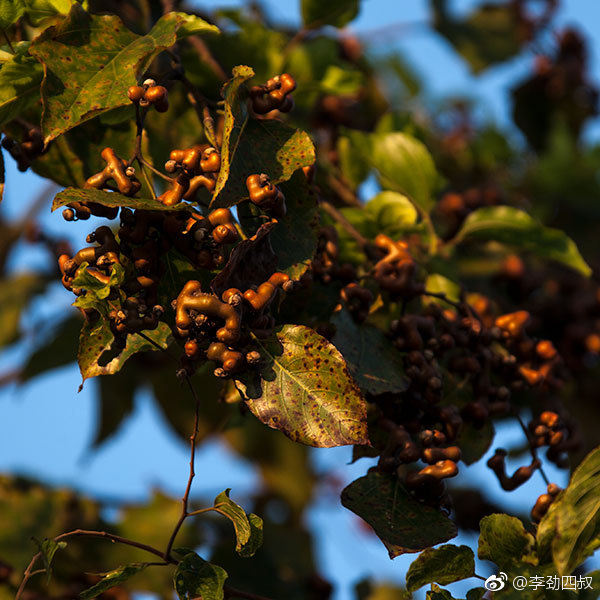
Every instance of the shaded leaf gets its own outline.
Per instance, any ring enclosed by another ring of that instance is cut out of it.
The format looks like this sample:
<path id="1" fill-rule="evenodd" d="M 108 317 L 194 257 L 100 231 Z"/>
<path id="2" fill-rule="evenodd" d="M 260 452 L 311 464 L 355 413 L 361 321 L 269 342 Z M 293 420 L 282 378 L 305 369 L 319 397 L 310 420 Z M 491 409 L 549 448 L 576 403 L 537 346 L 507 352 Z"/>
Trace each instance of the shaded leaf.
<path id="1" fill-rule="evenodd" d="M 20 19 L 24 13 L 26 8 L 24 0 L 0 0 L 0 29 L 6 30 Z"/>
<path id="2" fill-rule="evenodd" d="M 34 59 L 26 55 L 16 54 L 3 64 L 0 70 L 0 126 L 16 118 L 40 98 L 40 86 L 42 82 L 43 72 L 42 66 Z"/>
<path id="3" fill-rule="evenodd" d="M 473 464 L 483 457 L 491 445 L 495 435 L 495 430 L 492 420 L 487 420 L 482 427 L 476 427 L 470 422 L 464 422 L 456 442 L 461 447 L 461 460 L 467 465 Z"/>
<path id="4" fill-rule="evenodd" d="M 356 18 L 359 12 L 360 4 L 359 0 L 330 0 L 328 3 L 321 0 L 301 0 L 301 10 L 304 26 L 308 28 L 318 28 L 327 25 L 332 25 L 336 27 L 343 27 L 355 18 Z"/>
<path id="5" fill-rule="evenodd" d="M 575 243 L 562 231 L 546 227 L 535 220 L 525 212 L 509 206 L 494 206 L 481 208 L 471 213 L 464 222 L 452 243 L 457 244 L 469 239 L 485 241 L 496 241 L 513 246 L 521 250 L 528 251 L 542 258 L 555 260 L 573 268 L 586 276 L 591 275 L 591 270 L 579 252 Z"/>
<path id="6" fill-rule="evenodd" d="M 78 361 L 82 377 L 82 384 L 88 378 L 100 375 L 108 375 L 118 372 L 126 361 L 137 352 L 156 350 L 155 346 L 138 334 L 128 334 L 126 347 L 113 358 L 102 364 L 101 360 L 105 352 L 110 349 L 114 337 L 107 323 L 103 319 L 99 319 L 96 323 L 92 324 L 86 321 L 83 326 L 80 336 L 78 355 Z M 171 339 L 171 330 L 164 322 L 160 322 L 155 330 L 144 331 L 144 334 L 162 348 L 167 348 Z"/>
<path id="7" fill-rule="evenodd" d="M 353 482 L 343 490 L 341 499 L 344 506 L 359 516 L 369 524 L 387 548 L 391 559 L 405 553 L 414 553 L 451 539 L 457 535 L 457 529 L 454 523 L 439 510 L 416 501 L 406 490 L 397 478 L 375 472 L 371 472 Z"/>
<path id="8" fill-rule="evenodd" d="M 468 591 L 466 596 L 466 600 L 481 600 L 486 592 L 486 588 L 475 588 L 473 589 Z"/>
<path id="9" fill-rule="evenodd" d="M 27 273 L 21 273 L 6 278 L 0 281 L 0 348 L 13 342 L 18 338 L 19 332 L 19 323 L 22 312 L 27 306 L 32 296 L 42 290 L 44 285 L 44 280 L 39 274 Z"/>
<path id="10" fill-rule="evenodd" d="M 39 343 L 35 346 L 36 350 L 29 357 L 21 373 L 20 381 L 28 381 L 40 374 L 72 363 L 77 360 L 77 337 L 81 329 L 81 319 L 78 315 L 74 315 L 61 322 L 57 329 L 53 333 L 45 344 Z"/>
<path id="11" fill-rule="evenodd" d="M 93 449 L 99 446 L 117 432 L 124 421 L 134 410 L 134 395 L 140 381 L 133 375 L 129 369 L 125 369 L 109 376 L 100 377 L 99 382 L 98 397 L 99 411 L 96 430 L 92 445 Z"/>
<path id="12" fill-rule="evenodd" d="M 245 181 L 250 174 L 267 174 L 272 182 L 276 184 L 290 179 L 294 172 L 302 167 L 312 165 L 315 161 L 315 151 L 313 143 L 307 133 L 276 120 L 259 120 L 253 119 L 248 121 L 234 147 L 229 139 L 229 164 L 226 168 L 223 163 L 211 205 L 211 208 L 230 207 L 249 197 Z"/>
<path id="13" fill-rule="evenodd" d="M 86 4 L 87 6 L 87 1 L 81 2 L 78 0 L 26 0 L 26 12 L 28 20 L 36 27 L 44 27 L 56 20 L 61 19 L 68 14 L 72 6 L 77 3 Z"/>
<path id="14" fill-rule="evenodd" d="M 133 563 L 135 564 L 124 565 L 104 575 L 100 581 L 90 588 L 80 593 L 79 597 L 83 600 L 90 600 L 97 597 L 106 591 L 126 581 L 147 567 L 147 565 L 142 563 Z"/>
<path id="15" fill-rule="evenodd" d="M 255 339 L 255 344 L 261 355 L 260 381 L 256 383 L 248 373 L 236 382 L 245 397 L 248 406 L 261 422 L 280 430 L 293 440 L 312 446 L 325 447 L 368 443 L 365 402 L 350 375 L 342 356 L 336 348 L 324 338 L 305 326 L 295 325 L 284 325 L 275 329 L 268 339 Z"/>
<path id="16" fill-rule="evenodd" d="M 600 546 L 600 447 L 590 452 L 573 473 L 568 487 L 562 491 L 540 523 L 537 536 L 538 550 L 541 559 L 551 554 L 559 575 L 568 575 Z"/>
<path id="17" fill-rule="evenodd" d="M 114 108 L 128 105 L 127 88 L 134 85 L 156 55 L 176 42 L 178 30 L 183 27 L 186 36 L 191 29 L 199 32 L 201 19 L 180 13 L 171 12 L 163 16 L 146 36 L 139 36 L 128 30 L 117 16 L 111 15 L 89 15 L 76 2 L 66 19 L 57 25 L 46 29 L 30 46 L 29 52 L 44 65 L 44 76 L 42 94 L 44 107 L 42 125 L 46 143 L 68 130 L 93 117 Z M 205 24 L 204 31 L 216 31 L 215 27 Z"/>
<path id="18" fill-rule="evenodd" d="M 505 61 L 518 54 L 525 39 L 519 29 L 515 9 L 509 4 L 485 3 L 477 7 L 463 19 L 456 19 L 447 13 L 447 0 L 432 0 L 434 28 L 448 40 L 467 63 L 473 73 L 478 73 L 493 64 Z"/>
<path id="19" fill-rule="evenodd" d="M 303 171 L 297 171 L 288 182 L 284 182 L 279 186 L 286 198 L 287 213 L 284 217 L 279 219 L 270 236 L 272 248 L 277 257 L 277 270 L 287 273 L 292 279 L 297 280 L 307 269 L 317 247 L 317 237 L 316 230 L 318 223 L 317 197 L 309 190 Z"/>
<path id="20" fill-rule="evenodd" d="M 225 570 L 204 560 L 195 553 L 191 553 L 184 557 L 178 565 L 174 574 L 174 586 L 180 600 L 191 600 L 199 597 L 203 600 L 223 600 L 224 594 L 223 589 L 224 583 L 228 576 Z"/>
<path id="21" fill-rule="evenodd" d="M 438 185 L 438 175 L 431 155 L 423 143 L 409 135 L 397 132 L 382 134 L 373 134 L 372 139 L 372 165 L 377 169 L 382 187 L 405 194 L 415 205 L 418 209 L 426 213 L 430 211 L 434 203 L 433 193 Z"/>
<path id="22" fill-rule="evenodd" d="M 217 295 L 221 295 L 226 289 L 233 287 L 245 291 L 253 285 L 259 285 L 270 277 L 276 269 L 277 259 L 270 242 L 270 233 L 276 225 L 272 222 L 267 222 L 259 227 L 255 235 L 250 238 L 241 241 L 236 245 L 231 253 L 227 263 L 220 273 L 214 278 L 211 284 L 212 289 Z"/>
<path id="23" fill-rule="evenodd" d="M 398 393 L 404 391 L 407 387 L 408 383 L 404 376 L 404 370 L 402 356 L 392 345 L 383 333 L 376 327 L 367 323 L 357 324 L 346 309 L 336 312 L 331 320 L 336 327 L 336 333 L 332 341 L 335 346 L 342 354 L 347 363 L 350 372 L 362 390 L 375 395 L 385 393 Z"/>
<path id="24" fill-rule="evenodd" d="M 527 533 L 522 523 L 518 518 L 503 514 L 493 514 L 483 518 L 480 523 L 480 533 L 478 549 L 478 558 L 485 560 L 490 560 L 501 568 L 508 568 L 520 559 L 531 547 L 534 540 L 532 535 Z"/>
<path id="25" fill-rule="evenodd" d="M 53 211 L 70 203 L 75 202 L 94 202 L 109 207 L 121 206 L 133 209 L 154 210 L 163 211 L 184 210 L 190 208 L 188 204 L 182 203 L 172 206 L 166 206 L 157 200 L 150 198 L 140 198 L 128 197 L 115 192 L 110 192 L 94 189 L 67 188 L 57 194 L 54 198 L 52 206 Z"/>
<path id="26" fill-rule="evenodd" d="M 428 583 L 436 583 L 444 585 L 474 576 L 475 571 L 474 554 L 468 546 L 457 546 L 448 544 L 435 548 L 430 548 L 423 551 L 416 560 L 412 562 L 406 576 L 406 584 L 409 591 L 413 591 Z"/>

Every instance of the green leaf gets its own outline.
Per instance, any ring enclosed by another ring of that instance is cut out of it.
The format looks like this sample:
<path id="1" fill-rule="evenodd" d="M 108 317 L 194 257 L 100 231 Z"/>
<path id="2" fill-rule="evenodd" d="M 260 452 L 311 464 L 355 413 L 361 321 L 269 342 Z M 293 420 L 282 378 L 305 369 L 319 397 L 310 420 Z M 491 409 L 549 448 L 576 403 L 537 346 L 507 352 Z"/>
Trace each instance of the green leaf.
<path id="1" fill-rule="evenodd" d="M 252 556 L 262 541 L 262 520 L 256 515 L 252 515 L 253 518 L 251 523 L 243 508 L 234 502 L 229 497 L 230 488 L 219 494 L 215 499 L 213 509 L 217 512 L 230 519 L 234 527 L 236 535 L 236 551 L 245 556 Z M 259 536 L 253 540 L 251 539 L 253 535 Z"/>
<path id="2" fill-rule="evenodd" d="M 428 583 L 436 583 L 444 585 L 474 576 L 475 570 L 474 555 L 472 550 L 467 546 L 457 546 L 448 544 L 435 548 L 429 548 L 422 552 L 416 560 L 412 562 L 406 576 L 406 583 L 408 591 L 413 591 Z"/>
<path id="3" fill-rule="evenodd" d="M 383 233 L 395 239 L 409 230 L 413 229 L 417 225 L 418 213 L 414 206 L 406 196 L 397 192 L 389 191 L 382 191 L 365 204 L 364 209 L 365 213 L 373 219 L 375 227 L 376 233 Z"/>
<path id="4" fill-rule="evenodd" d="M 372 139 L 372 165 L 377 169 L 382 187 L 389 190 L 393 190 L 406 195 L 421 212 L 429 213 L 434 203 L 433 193 L 438 185 L 438 177 L 432 157 L 423 143 L 411 136 L 400 132 L 382 134 L 373 134 Z"/>
<path id="5" fill-rule="evenodd" d="M 545 227 L 525 212 L 509 206 L 493 206 L 478 209 L 469 215 L 453 240 L 454 245 L 466 240 L 496 241 L 513 246 L 521 250 L 528 251 L 542 258 L 558 261 L 578 271 L 587 277 L 591 274 L 591 270 L 579 252 L 574 242 L 563 232 L 559 230 Z"/>
<path id="6" fill-rule="evenodd" d="M 339 28 L 344 26 L 357 17 L 360 6 L 359 0 L 331 0 L 327 2 L 320 0 L 301 0 L 301 10 L 304 26 L 311 29 L 318 28 L 328 25 L 332 25 Z"/>
<path id="7" fill-rule="evenodd" d="M 114 587 L 123 583 L 147 567 L 147 564 L 141 563 L 132 563 L 134 564 L 124 565 L 106 574 L 100 581 L 90 588 L 80 593 L 79 597 L 83 600 L 90 600 L 97 597 L 106 591 Z"/>
<path id="8" fill-rule="evenodd" d="M 46 581 L 49 582 L 52 574 L 51 564 L 55 555 L 58 550 L 66 548 L 67 544 L 65 541 L 57 542 L 51 539 L 46 539 L 41 542 L 37 542 L 46 573 Z"/>
<path id="9" fill-rule="evenodd" d="M 427 276 L 425 284 L 425 288 L 427 292 L 443 294 L 451 301 L 458 302 L 460 298 L 460 286 L 450 279 L 438 273 L 432 273 Z M 431 297 L 424 297 L 422 301 L 429 302 L 434 302 L 446 308 L 450 306 L 445 302 L 443 300 Z"/>
<path id="10" fill-rule="evenodd" d="M 344 357 L 348 365 L 349 370 L 362 390 L 375 395 L 385 393 L 399 393 L 407 389 L 408 383 L 404 376 L 404 370 L 402 356 L 392 345 L 383 333 L 376 327 L 367 323 L 357 324 L 346 309 L 336 312 L 331 320 L 336 327 L 336 333 L 332 341 Z"/>
<path id="11" fill-rule="evenodd" d="M 134 198 L 125 196 L 115 192 L 110 192 L 94 189 L 83 189 L 70 187 L 57 194 L 54 198 L 52 205 L 52 212 L 72 202 L 92 202 L 109 207 L 128 207 L 132 209 L 153 210 L 163 211 L 184 210 L 189 209 L 190 205 L 183 203 L 172 206 L 166 206 L 154 199 L 148 198 Z"/>
<path id="12" fill-rule="evenodd" d="M 99 319 L 93 324 L 85 322 L 81 331 L 79 343 L 78 361 L 82 378 L 82 386 L 86 379 L 100 375 L 108 375 L 118 372 L 127 360 L 137 352 L 154 351 L 156 347 L 138 334 L 128 334 L 126 346 L 120 353 L 106 362 L 103 362 L 105 352 L 110 350 L 114 337 L 106 321 Z M 171 338 L 171 331 L 169 326 L 161 321 L 155 330 L 144 331 L 145 335 L 161 347 L 166 349 L 169 345 Z"/>
<path id="13" fill-rule="evenodd" d="M 538 552 L 542 560 L 551 551 L 552 557 L 559 575 L 568 575 L 600 546 L 600 446 L 590 452 L 573 473 L 568 487 L 562 491 L 538 526 Z"/>
<path id="14" fill-rule="evenodd" d="M 221 146 L 221 166 L 214 192 L 213 203 L 227 183 L 240 138 L 248 120 L 249 115 L 248 108 L 248 91 L 245 83 L 255 75 L 253 69 L 245 65 L 238 65 L 233 68 L 232 77 L 223 87 L 221 94 L 224 100 L 224 113 L 223 138 Z"/>
<path id="15" fill-rule="evenodd" d="M 248 514 L 248 519 L 250 526 L 250 536 L 248 540 L 238 552 L 242 557 L 252 557 L 263 544 L 263 520 L 257 515 L 253 513 Z"/>
<path id="16" fill-rule="evenodd" d="M 454 523 L 439 510 L 416 501 L 395 477 L 375 472 L 371 472 L 352 483 L 343 490 L 341 500 L 344 506 L 359 516 L 369 524 L 387 548 L 391 559 L 406 553 L 413 553 L 447 541 L 457 535 L 457 529 Z"/>
<path id="17" fill-rule="evenodd" d="M 521 557 L 531 549 L 534 541 L 533 536 L 527 533 L 520 519 L 504 514 L 493 514 L 483 518 L 480 523 L 480 534 L 478 548 L 478 558 L 485 560 L 489 560 L 495 563 L 498 567 L 507 569 L 516 562 L 520 561 Z"/>
<path id="18" fill-rule="evenodd" d="M 297 171 L 288 182 L 284 182 L 279 186 L 286 199 L 287 213 L 283 218 L 279 218 L 277 223 L 270 235 L 271 245 L 277 257 L 277 270 L 287 273 L 292 279 L 297 280 L 307 269 L 315 253 L 317 246 L 317 239 L 318 213 L 316 196 L 309 189 L 303 171 Z"/>
<path id="19" fill-rule="evenodd" d="M 19 334 L 19 322 L 22 311 L 26 308 L 33 295 L 41 291 L 44 284 L 44 280 L 39 274 L 29 273 L 21 273 L 6 278 L 0 281 L 0 347 L 10 344 L 18 338 Z"/>
<path id="20" fill-rule="evenodd" d="M 364 78 L 362 73 L 358 70 L 342 68 L 336 65 L 329 65 L 320 83 L 322 93 L 338 95 L 351 95 L 356 93 L 364 83 Z"/>
<path id="21" fill-rule="evenodd" d="M 220 567 L 205 561 L 195 553 L 191 553 L 184 557 L 177 567 L 174 574 L 174 586 L 180 600 L 191 600 L 195 598 L 202 598 L 202 600 L 223 600 L 224 596 L 223 588 L 224 583 L 228 576 L 225 570 Z"/>
<path id="22" fill-rule="evenodd" d="M 0 0 L 0 29 L 6 30 L 21 18 L 25 11 L 25 5 L 24 0 Z"/>
<path id="23" fill-rule="evenodd" d="M 40 98 L 40 86 L 43 76 L 42 66 L 34 59 L 26 55 L 16 54 L 3 64 L 0 70 L 0 126 L 20 115 Z"/>
<path id="24" fill-rule="evenodd" d="M 311 329 L 300 325 L 284 325 L 276 328 L 268 339 L 255 339 L 256 348 L 261 353 L 260 381 L 256 382 L 247 374 L 235 383 L 244 394 L 247 405 L 260 421 L 286 434 L 292 440 L 312 446 L 323 447 L 368 443 L 365 402 L 351 377 L 341 354 L 331 343 Z"/>
<path id="25" fill-rule="evenodd" d="M 185 36 L 190 31 L 199 30 L 201 20 L 182 13 L 171 12 L 163 16 L 146 36 L 138 36 L 126 28 L 117 16 L 111 15 L 98 16 L 88 14 L 76 2 L 65 20 L 58 24 L 45 30 L 31 45 L 29 51 L 44 66 L 44 78 L 42 86 L 43 110 L 42 126 L 47 143 L 77 125 L 109 110 L 130 104 L 127 95 L 127 88 L 136 84 L 155 56 L 178 41 L 177 31 L 183 26 Z M 213 31 L 217 29 L 207 25 L 204 29 Z"/>
<path id="26" fill-rule="evenodd" d="M 245 182 L 248 175 L 266 173 L 274 184 L 289 180 L 294 172 L 303 167 L 312 165 L 315 161 L 315 149 L 310 137 L 303 131 L 291 127 L 277 120 L 259 120 L 253 119 L 247 122 L 234 147 L 230 138 L 227 147 L 224 138 L 223 148 L 228 148 L 227 162 L 222 164 L 212 202 L 210 208 L 227 207 L 232 206 L 249 197 Z"/>
<path id="27" fill-rule="evenodd" d="M 111 288 L 115 288 L 121 285 L 125 279 L 125 270 L 121 264 L 117 263 L 112 266 L 110 275 L 109 282 L 105 284 L 89 273 L 87 262 L 83 262 L 79 267 L 73 280 L 73 286 L 77 288 L 81 288 L 94 294 L 98 299 L 103 300 L 107 298 L 111 292 Z"/>
<path id="28" fill-rule="evenodd" d="M 68 14 L 74 4 L 80 3 L 77 0 L 25 0 L 27 17 L 34 27 L 41 27 L 50 24 L 58 18 L 62 18 Z M 81 3 L 87 5 L 87 1 Z"/>

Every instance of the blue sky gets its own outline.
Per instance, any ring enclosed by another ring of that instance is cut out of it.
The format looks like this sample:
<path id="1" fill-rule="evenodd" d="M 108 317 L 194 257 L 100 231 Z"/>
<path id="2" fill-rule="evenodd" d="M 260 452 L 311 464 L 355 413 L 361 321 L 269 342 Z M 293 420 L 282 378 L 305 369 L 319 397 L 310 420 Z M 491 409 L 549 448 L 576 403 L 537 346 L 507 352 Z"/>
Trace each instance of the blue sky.
<path id="1" fill-rule="evenodd" d="M 88 452 L 98 408 L 93 393 L 95 382 L 89 381 L 81 393 L 76 392 L 81 379 L 75 364 L 41 377 L 25 386 L 0 389 L 0 470 L 34 476 L 52 484 L 70 485 L 102 499 L 143 500 L 155 486 L 179 497 L 187 477 L 188 449 L 167 428 L 148 393 L 140 393 L 134 412 L 117 435 L 94 454 Z M 429 18 L 425 0 L 364 0 L 360 17 L 348 28 L 361 36 L 376 50 L 400 49 L 422 77 L 429 95 L 434 99 L 467 91 L 479 101 L 482 115 L 508 128 L 510 108 L 507 89 L 530 71 L 531 55 L 488 70 L 475 79 L 445 41 L 421 26 Z M 308 522 L 317 528 L 317 553 L 326 576 L 337 585 L 335 600 L 349 600 L 351 586 L 363 577 L 401 581 L 412 556 L 390 561 L 382 544 L 358 528 L 356 520 L 336 502 L 322 500 L 308 514 Z M 211 498 L 226 487 L 233 487 L 233 497 L 243 498 L 258 480 L 251 466 L 235 457 L 217 443 L 208 443 L 198 453 L 195 494 Z M 594 42 L 590 49 L 591 71 L 595 81 L 600 81 L 600 31 L 593 26 L 600 22 L 600 2 L 571 0 L 564 2 L 558 17 L 559 25 L 575 25 Z M 35 333 L 48 317 L 69 311 L 69 294 L 57 283 L 49 299 L 35 304 L 31 314 L 27 345 L 0 355 L 0 373 L 18 363 L 32 343 Z M 5 199 L 0 209 L 6 217 L 17 217 L 45 185 L 35 175 L 18 173 L 9 159 Z M 516 509 L 524 500 L 528 504 L 543 491 L 542 479 L 536 476 L 517 493 L 503 494 L 482 463 L 462 470 L 462 477 L 488 480 L 490 497 Z M 370 463 L 364 460 L 349 466 L 350 448 L 313 451 L 316 469 L 333 471 L 346 482 L 364 474 Z M 67 226 L 58 213 L 42 219 L 51 232 L 68 232 L 82 245 L 86 233 L 93 228 L 90 222 Z M 299 21 L 298 2 L 289 0 L 268 0 L 274 17 L 291 23 Z M 11 267 L 18 271 L 47 260 L 45 254 L 24 250 L 13 259 Z M 522 437 L 512 428 L 503 428 L 495 445 L 517 443 Z M 600 124 L 597 119 L 587 130 L 588 141 L 600 138 Z M 474 0 L 456 0 L 453 4 L 460 13 L 477 4 Z M 565 474 L 550 469 L 550 478 L 563 486 Z M 240 5 L 240 2 L 197 2 L 204 6 Z M 144 453 L 135 450 L 142 444 Z M 485 574 L 486 566 L 477 569 Z"/>

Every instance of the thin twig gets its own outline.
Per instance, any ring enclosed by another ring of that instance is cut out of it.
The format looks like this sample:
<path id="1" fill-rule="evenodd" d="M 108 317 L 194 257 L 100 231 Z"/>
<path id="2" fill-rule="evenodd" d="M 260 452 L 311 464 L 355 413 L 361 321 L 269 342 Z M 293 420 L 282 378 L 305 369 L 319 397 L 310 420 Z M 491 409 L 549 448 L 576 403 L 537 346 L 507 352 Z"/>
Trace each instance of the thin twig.
<path id="1" fill-rule="evenodd" d="M 103 531 L 97 531 L 77 529 L 60 535 L 53 538 L 53 542 L 59 542 L 74 537 L 89 537 L 93 538 L 106 539 L 114 543 L 118 543 L 137 548 L 164 559 L 166 563 L 159 564 L 178 564 L 178 561 L 167 557 L 159 550 L 151 546 L 113 534 Z M 19 600 L 24 590 L 29 579 L 40 570 L 33 571 L 33 568 L 42 555 L 39 551 L 32 559 L 25 571 L 23 579 L 15 596 L 15 600 Z"/>
<path id="2" fill-rule="evenodd" d="M 190 451 L 189 474 L 185 491 L 182 500 L 182 509 L 181 514 L 172 532 L 165 551 L 163 555 L 166 561 L 172 560 L 170 554 L 177 535 L 184 521 L 189 515 L 189 497 L 193 480 L 195 476 L 195 468 L 194 470 L 196 441 L 198 430 L 200 401 L 192 385 L 190 378 L 186 374 L 186 380 L 195 402 L 195 412 L 193 433 L 190 437 Z"/>
<path id="3" fill-rule="evenodd" d="M 225 599 L 238 598 L 248 600 L 271 600 L 264 596 L 259 595 L 248 592 L 245 592 L 229 586 L 224 586 L 224 595 Z"/>
<path id="4" fill-rule="evenodd" d="M 533 460 L 539 461 L 539 465 L 538 470 L 542 476 L 547 487 L 550 483 L 550 482 L 544 470 L 535 448 L 531 442 L 531 437 L 524 423 L 519 414 L 514 414 L 519 423 L 524 433 L 529 444 L 530 452 Z"/>
<path id="5" fill-rule="evenodd" d="M 159 170 L 154 167 L 149 161 L 142 157 L 138 157 L 138 162 L 140 163 L 152 171 L 156 175 L 168 182 L 171 183 L 173 182 L 174 178 L 168 176 L 163 173 Z"/>
<path id="6" fill-rule="evenodd" d="M 334 176 L 330 174 L 327 179 L 327 183 L 340 198 L 342 200 L 347 204 L 351 206 L 362 207 L 362 204 L 360 200 L 353 191 L 349 188 L 341 181 Z"/>
<path id="7" fill-rule="evenodd" d="M 363 236 L 354 227 L 338 209 L 329 202 L 322 199 L 319 203 L 323 210 L 331 216 L 358 244 L 363 249 L 369 245 L 369 241 Z"/>

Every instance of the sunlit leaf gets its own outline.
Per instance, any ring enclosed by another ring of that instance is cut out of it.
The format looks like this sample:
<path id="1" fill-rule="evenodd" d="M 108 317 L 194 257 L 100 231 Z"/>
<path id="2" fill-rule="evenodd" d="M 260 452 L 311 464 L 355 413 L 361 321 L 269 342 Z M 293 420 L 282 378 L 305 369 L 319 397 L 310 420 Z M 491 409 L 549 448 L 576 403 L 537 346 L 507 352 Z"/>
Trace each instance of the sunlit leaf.
<path id="1" fill-rule="evenodd" d="M 138 352 L 156 350 L 155 345 L 137 334 L 128 334 L 126 347 L 118 353 L 107 352 L 109 355 L 116 354 L 113 358 L 109 357 L 104 363 L 103 358 L 104 353 L 110 350 L 114 337 L 107 323 L 101 318 L 96 323 L 92 324 L 86 321 L 81 331 L 78 354 L 78 360 L 82 378 L 82 385 L 86 379 L 100 375 L 108 375 L 118 372 L 125 362 L 132 356 Z M 156 329 L 145 331 L 145 335 L 162 348 L 167 348 L 171 339 L 171 331 L 169 326 L 161 321 Z"/>
<path id="2" fill-rule="evenodd" d="M 43 72 L 42 66 L 30 56 L 19 54 L 15 54 L 11 59 L 6 61 L 0 69 L 0 126 L 17 117 L 40 99 L 40 86 L 42 82 Z"/>
<path id="3" fill-rule="evenodd" d="M 171 12 L 163 16 L 146 36 L 138 36 L 126 28 L 117 16 L 111 15 L 89 15 L 78 4 L 74 4 L 67 18 L 57 25 L 46 29 L 32 44 L 28 51 L 44 65 L 44 77 L 42 91 L 44 108 L 42 126 L 46 143 L 73 127 L 102 113 L 115 108 L 128 105 L 127 88 L 136 84 L 154 57 L 177 41 L 177 31 L 183 27 L 185 35 L 202 30 L 215 31 L 215 27 L 208 25 L 200 26 L 201 19 L 180 13 Z"/>
<path id="4" fill-rule="evenodd" d="M 275 329 L 271 337 L 255 340 L 256 348 L 261 353 L 260 381 L 256 381 L 250 376 L 241 376 L 238 385 L 243 392 L 248 406 L 261 422 L 280 430 L 293 440 L 312 446 L 326 447 L 368 443 L 365 402 L 350 375 L 342 356 L 336 348 L 324 338 L 309 328 L 297 325 L 284 325 Z"/>

